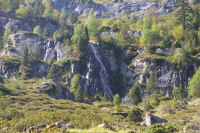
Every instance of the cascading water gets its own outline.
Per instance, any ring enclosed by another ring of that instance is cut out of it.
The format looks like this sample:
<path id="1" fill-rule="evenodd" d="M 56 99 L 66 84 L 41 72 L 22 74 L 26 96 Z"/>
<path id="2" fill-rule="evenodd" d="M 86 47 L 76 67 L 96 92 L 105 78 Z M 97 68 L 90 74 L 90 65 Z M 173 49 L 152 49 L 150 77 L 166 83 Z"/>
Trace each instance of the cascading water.
<path id="1" fill-rule="evenodd" d="M 113 98 L 113 94 L 111 90 L 110 89 L 110 88 L 108 84 L 108 74 L 104 65 L 101 59 L 101 57 L 97 49 L 97 44 L 93 42 L 90 41 L 89 44 L 91 48 L 92 52 L 93 52 L 96 59 L 99 63 L 100 65 L 100 74 L 99 72 L 100 76 L 100 79 L 103 86 L 103 89 L 106 94 L 108 97 L 108 98 L 112 99 Z"/>

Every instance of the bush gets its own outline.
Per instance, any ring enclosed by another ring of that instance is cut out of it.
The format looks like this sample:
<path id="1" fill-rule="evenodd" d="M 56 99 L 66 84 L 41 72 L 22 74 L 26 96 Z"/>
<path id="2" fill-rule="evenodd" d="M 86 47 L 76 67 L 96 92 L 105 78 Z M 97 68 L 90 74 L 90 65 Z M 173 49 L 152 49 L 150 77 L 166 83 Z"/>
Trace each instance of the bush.
<path id="1" fill-rule="evenodd" d="M 147 128 L 145 132 L 146 133 L 168 133 L 178 131 L 178 130 L 177 126 L 166 123 L 167 124 L 156 124 L 152 126 Z"/>
<path id="2" fill-rule="evenodd" d="M 129 121 L 140 122 L 142 121 L 142 110 L 141 110 L 138 108 L 136 109 L 131 110 L 128 114 L 128 117 Z"/>
<path id="3" fill-rule="evenodd" d="M 150 103 L 149 101 L 145 101 L 143 104 L 143 106 L 144 110 L 149 111 L 152 109 L 153 109 L 153 108 Z"/>

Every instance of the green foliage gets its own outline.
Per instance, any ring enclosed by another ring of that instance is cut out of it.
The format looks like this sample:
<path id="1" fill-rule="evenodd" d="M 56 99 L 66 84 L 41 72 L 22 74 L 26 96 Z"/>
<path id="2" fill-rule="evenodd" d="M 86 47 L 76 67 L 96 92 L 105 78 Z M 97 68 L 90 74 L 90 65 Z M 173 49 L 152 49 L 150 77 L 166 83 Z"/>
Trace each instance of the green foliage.
<path id="1" fill-rule="evenodd" d="M 158 85 L 157 78 L 157 74 L 151 74 L 149 78 L 148 83 L 147 82 L 146 87 L 147 91 L 154 92 L 154 91 L 158 91 Z"/>
<path id="2" fill-rule="evenodd" d="M 57 77 L 57 72 L 56 72 L 54 64 L 53 64 L 50 69 L 47 77 L 49 79 L 56 79 Z"/>
<path id="3" fill-rule="evenodd" d="M 25 45 L 23 51 L 21 61 L 21 65 L 27 66 L 28 64 L 28 50 L 27 45 Z"/>
<path id="4" fill-rule="evenodd" d="M 114 106 L 118 109 L 120 105 L 120 98 L 119 94 L 117 94 L 114 96 L 113 105 L 116 105 Z"/>
<path id="5" fill-rule="evenodd" d="M 32 54 L 32 59 L 35 60 L 40 60 L 41 58 L 40 49 L 38 45 L 37 44 Z"/>
<path id="6" fill-rule="evenodd" d="M 193 60 L 189 54 L 186 50 L 182 48 L 183 49 L 177 49 L 177 52 L 170 58 L 170 62 L 178 67 L 178 68 L 183 69 L 187 66 L 188 63 L 192 63 L 193 61 Z"/>
<path id="7" fill-rule="evenodd" d="M 184 30 L 187 29 L 191 29 L 191 25 L 190 23 L 191 19 L 191 15 L 190 14 L 192 13 L 192 9 L 189 4 L 188 0 L 178 0 L 178 2 L 177 6 L 180 7 L 181 7 L 177 13 L 177 17 L 178 15 L 177 19 L 179 23 L 183 26 Z"/>
<path id="8" fill-rule="evenodd" d="M 77 23 L 78 19 L 78 16 L 72 13 L 71 13 L 68 18 L 67 20 L 70 24 L 74 24 Z"/>
<path id="9" fill-rule="evenodd" d="M 86 24 L 88 28 L 88 32 L 91 38 L 93 38 L 97 35 L 100 24 L 98 20 L 97 21 L 95 14 L 94 16 L 94 12 L 92 8 L 89 13 L 88 18 L 86 21 Z"/>
<path id="10" fill-rule="evenodd" d="M 42 34 L 42 33 L 41 29 L 39 25 L 38 25 L 33 29 L 33 33 L 40 35 Z"/>
<path id="11" fill-rule="evenodd" d="M 26 18 L 26 19 L 33 16 L 32 15 L 33 10 L 31 5 L 30 4 L 24 5 L 25 4 L 20 4 L 18 10 L 17 8 L 16 13 L 17 17 L 22 18 Z"/>
<path id="12" fill-rule="evenodd" d="M 75 28 L 73 38 L 72 36 L 73 50 L 73 54 L 76 59 L 79 59 L 83 57 L 87 56 L 89 47 L 88 44 L 89 38 L 88 31 L 87 27 L 81 24 L 82 25 L 77 25 Z"/>
<path id="13" fill-rule="evenodd" d="M 161 111 L 162 113 L 175 114 L 176 113 L 176 109 L 180 108 L 182 106 L 180 102 L 175 99 L 171 99 L 173 100 L 167 101 L 163 104 L 162 105 Z"/>
<path id="14" fill-rule="evenodd" d="M 142 101 L 141 96 L 140 90 L 141 86 L 140 86 L 139 82 L 136 82 L 131 88 L 129 94 L 128 95 L 130 99 L 132 104 L 137 105 Z"/>
<path id="15" fill-rule="evenodd" d="M 183 99 L 187 97 L 187 93 L 185 89 L 184 91 L 184 89 L 181 84 L 180 86 L 173 89 L 172 93 L 174 98 L 179 99 L 179 100 Z"/>
<path id="16" fill-rule="evenodd" d="M 3 38 L 3 45 L 5 46 L 6 43 L 9 36 L 9 35 L 13 33 L 11 29 L 12 28 L 9 28 L 5 30 Z"/>
<path id="17" fill-rule="evenodd" d="M 59 17 L 59 21 L 62 23 L 64 23 L 66 19 L 67 14 L 66 13 L 65 9 L 63 8 L 61 13 Z"/>
<path id="18" fill-rule="evenodd" d="M 61 27 L 53 34 L 53 38 L 56 40 L 62 41 L 65 42 L 68 40 L 69 42 L 68 43 L 70 44 L 69 38 L 70 40 L 73 34 L 73 30 L 72 29 L 68 29 L 67 23 L 63 22 L 65 23 L 62 23 Z"/>
<path id="19" fill-rule="evenodd" d="M 174 132 L 178 131 L 178 129 L 176 125 L 172 125 L 167 123 L 165 124 L 159 124 L 161 123 L 153 125 L 152 126 L 147 128 L 145 132 L 146 133 L 167 133 Z"/>
<path id="20" fill-rule="evenodd" d="M 129 121 L 140 122 L 142 121 L 142 110 L 141 110 L 138 108 L 134 109 L 133 109 L 128 113 L 128 117 Z"/>
<path id="21" fill-rule="evenodd" d="M 44 7 L 41 1 L 39 0 L 35 0 L 35 5 L 33 9 L 33 15 L 36 17 L 41 17 L 43 15 L 44 11 Z"/>
<path id="22" fill-rule="evenodd" d="M 150 111 L 152 108 L 153 110 L 153 108 L 150 103 L 150 101 L 147 101 L 147 100 L 143 102 L 143 107 L 145 111 Z"/>
<path id="23" fill-rule="evenodd" d="M 194 75 L 193 76 L 189 83 L 189 88 L 188 86 L 189 90 L 189 95 L 190 97 L 199 98 L 200 96 L 200 79 L 199 81 L 200 73 L 200 68 L 198 68 L 198 69 Z"/>
<path id="24" fill-rule="evenodd" d="M 43 32 L 43 37 L 50 37 L 50 33 L 48 24 L 47 24 L 44 29 Z"/>
<path id="25" fill-rule="evenodd" d="M 83 98 L 83 93 L 81 89 L 80 82 L 80 77 L 77 73 L 76 75 L 74 75 L 71 81 L 70 89 L 73 93 L 75 97 L 75 100 L 78 101 L 82 100 Z"/>

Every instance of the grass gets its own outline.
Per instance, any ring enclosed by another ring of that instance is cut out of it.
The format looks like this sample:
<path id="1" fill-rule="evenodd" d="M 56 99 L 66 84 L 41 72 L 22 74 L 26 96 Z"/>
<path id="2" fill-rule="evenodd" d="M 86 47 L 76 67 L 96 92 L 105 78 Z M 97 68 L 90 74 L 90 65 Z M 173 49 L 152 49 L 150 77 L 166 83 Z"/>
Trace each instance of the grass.
<path id="1" fill-rule="evenodd" d="M 83 103 L 79 103 L 67 100 L 57 100 L 50 97 L 45 94 L 37 94 L 36 92 L 39 88 L 41 82 L 46 79 L 31 79 L 29 80 L 21 80 L 15 81 L 9 80 L 5 80 L 4 86 L 13 93 L 9 94 L 11 95 L 6 95 L 0 96 L 0 129 L 9 126 L 9 132 L 21 132 L 30 127 L 36 125 L 43 124 L 52 125 L 58 121 L 63 121 L 69 123 L 73 125 L 79 129 L 84 129 L 88 130 L 88 129 L 97 127 L 99 124 L 106 123 L 110 124 L 114 123 L 119 125 L 123 125 L 122 127 L 126 125 L 133 124 L 135 123 L 129 123 L 125 117 L 121 116 L 114 116 L 110 114 L 116 110 L 111 103 L 95 102 L 94 105 L 88 105 Z M 122 110 L 129 110 L 124 105 Z M 108 108 L 103 108 L 109 104 L 111 106 Z"/>
<path id="2" fill-rule="evenodd" d="M 144 132 L 146 127 L 138 125 L 140 124 L 138 123 L 131 122 L 123 116 L 112 115 L 113 112 L 116 112 L 116 108 L 112 104 L 111 102 L 99 101 L 94 101 L 93 105 L 75 102 L 68 100 L 56 100 L 45 94 L 39 94 L 35 92 L 40 89 L 40 83 L 46 79 L 31 79 L 29 80 L 20 80 L 16 81 L 10 80 L 5 80 L 4 86 L 12 93 L 5 95 L 0 95 L 0 129 L 8 126 L 9 128 L 8 133 L 13 132 L 22 132 L 31 126 L 43 124 L 50 125 L 42 132 L 47 133 L 59 131 L 62 129 L 53 127 L 54 123 L 59 121 L 63 121 L 66 123 L 74 125 L 76 129 L 71 129 L 66 132 L 73 133 L 100 133 L 98 132 L 107 133 L 117 132 L 122 133 L 128 133 L 132 128 L 137 128 L 137 130 L 133 129 L 133 131 L 138 132 Z M 160 103 L 153 111 L 155 115 L 165 119 L 169 121 L 169 123 L 175 124 L 180 127 L 184 127 L 190 129 L 195 123 L 199 121 L 198 115 L 200 106 L 199 101 L 192 101 L 188 103 L 187 109 L 183 110 L 177 111 L 173 114 L 161 113 L 162 105 L 166 103 L 171 103 L 171 99 L 165 100 L 160 99 Z M 99 129 L 98 125 L 103 123 L 107 123 L 109 125 L 115 124 L 117 126 L 114 126 L 115 130 L 100 128 Z M 132 109 L 121 103 L 120 112 L 127 112 Z M 191 115 L 193 119 L 190 121 L 186 121 Z M 124 126 L 128 125 L 131 129 L 125 129 Z M 186 123 L 182 123 L 185 119 Z"/>

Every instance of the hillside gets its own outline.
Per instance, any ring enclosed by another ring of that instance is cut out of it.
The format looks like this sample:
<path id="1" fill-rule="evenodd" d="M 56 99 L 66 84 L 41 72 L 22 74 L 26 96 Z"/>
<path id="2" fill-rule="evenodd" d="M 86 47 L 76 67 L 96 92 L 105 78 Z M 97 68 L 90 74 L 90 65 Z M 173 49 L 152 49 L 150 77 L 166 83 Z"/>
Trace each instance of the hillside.
<path id="1" fill-rule="evenodd" d="M 25 132 L 29 133 L 36 132 L 49 133 L 56 132 L 89 133 L 111 132 L 127 133 L 131 132 L 138 133 L 166 133 L 177 132 L 196 133 L 200 132 L 200 84 L 199 80 L 200 76 L 200 9 L 199 0 L 115 0 L 111 1 L 107 0 L 29 0 L 25 1 L 21 0 L 0 0 L 0 132 L 11 133 Z"/>

